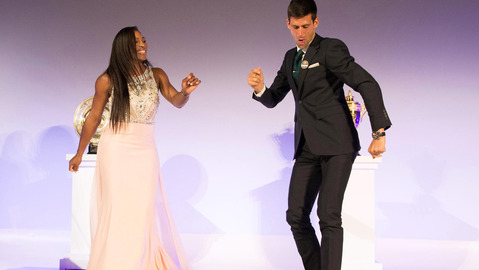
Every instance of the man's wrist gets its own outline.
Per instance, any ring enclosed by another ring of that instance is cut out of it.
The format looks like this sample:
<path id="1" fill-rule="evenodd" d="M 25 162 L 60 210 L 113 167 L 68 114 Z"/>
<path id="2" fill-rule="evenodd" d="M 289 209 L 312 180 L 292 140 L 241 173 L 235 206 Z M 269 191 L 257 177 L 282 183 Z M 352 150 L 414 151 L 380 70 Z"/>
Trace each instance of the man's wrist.
<path id="1" fill-rule="evenodd" d="M 261 97 L 265 91 L 266 89 L 265 85 L 263 85 L 263 88 L 258 92 L 257 93 L 255 89 L 254 92 L 254 93 L 256 97 Z"/>
<path id="2" fill-rule="evenodd" d="M 386 133 L 385 133 L 383 128 L 380 129 L 376 131 L 372 132 L 372 138 L 376 140 L 380 139 L 382 137 L 386 136 Z"/>

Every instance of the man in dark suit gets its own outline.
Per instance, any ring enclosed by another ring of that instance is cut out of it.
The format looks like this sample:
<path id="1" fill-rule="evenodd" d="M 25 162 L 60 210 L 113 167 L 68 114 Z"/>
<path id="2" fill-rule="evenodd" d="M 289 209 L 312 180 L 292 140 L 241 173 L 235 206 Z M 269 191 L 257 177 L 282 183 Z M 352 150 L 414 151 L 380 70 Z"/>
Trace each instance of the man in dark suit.
<path id="1" fill-rule="evenodd" d="M 343 237 L 341 213 L 343 198 L 354 160 L 360 148 L 358 136 L 346 102 L 343 87 L 345 83 L 361 94 L 367 108 L 373 132 L 373 139 L 368 151 L 374 158 L 379 157 L 385 152 L 385 131 L 391 124 L 383 103 L 383 99 L 379 85 L 369 73 L 356 63 L 343 42 L 337 39 L 324 38 L 314 33 L 319 21 L 317 17 L 317 7 L 313 0 L 293 0 L 288 7 L 287 25 L 297 46 L 288 51 L 273 83 L 269 88 L 265 88 L 263 74 L 260 68 L 254 69 L 248 74 L 248 83 L 254 90 L 253 98 L 269 108 L 275 107 L 292 89 L 295 101 L 295 163 L 292 173 L 288 197 L 288 209 L 285 216 L 290 226 L 305 269 L 310 270 L 337 270 L 341 268 Z M 318 213 L 321 236 L 320 245 L 310 221 L 310 214 L 316 198 L 318 198 Z"/>

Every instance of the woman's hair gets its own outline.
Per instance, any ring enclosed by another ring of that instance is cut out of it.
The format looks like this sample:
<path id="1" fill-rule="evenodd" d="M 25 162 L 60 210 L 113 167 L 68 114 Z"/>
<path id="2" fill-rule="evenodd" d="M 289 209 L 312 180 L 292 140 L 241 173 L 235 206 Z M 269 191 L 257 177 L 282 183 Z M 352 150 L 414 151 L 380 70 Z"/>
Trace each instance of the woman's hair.
<path id="1" fill-rule="evenodd" d="M 110 118 L 110 124 L 115 131 L 117 131 L 129 121 L 130 103 L 128 84 L 132 82 L 132 76 L 137 75 L 141 75 L 138 67 L 141 65 L 148 67 L 152 65 L 146 60 L 141 62 L 137 57 L 135 37 L 135 31 L 139 31 L 135 25 L 130 27 L 125 27 L 118 32 L 113 41 L 109 65 L 105 72 L 110 78 L 113 89 L 113 99 Z"/>

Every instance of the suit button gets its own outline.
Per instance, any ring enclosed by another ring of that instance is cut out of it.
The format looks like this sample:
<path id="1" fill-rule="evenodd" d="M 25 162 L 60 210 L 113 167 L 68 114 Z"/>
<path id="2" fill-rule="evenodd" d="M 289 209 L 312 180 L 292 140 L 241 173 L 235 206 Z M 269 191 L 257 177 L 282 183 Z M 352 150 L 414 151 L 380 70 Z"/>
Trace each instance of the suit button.
<path id="1" fill-rule="evenodd" d="M 297 103 L 302 104 L 304 102 L 301 100 Z"/>

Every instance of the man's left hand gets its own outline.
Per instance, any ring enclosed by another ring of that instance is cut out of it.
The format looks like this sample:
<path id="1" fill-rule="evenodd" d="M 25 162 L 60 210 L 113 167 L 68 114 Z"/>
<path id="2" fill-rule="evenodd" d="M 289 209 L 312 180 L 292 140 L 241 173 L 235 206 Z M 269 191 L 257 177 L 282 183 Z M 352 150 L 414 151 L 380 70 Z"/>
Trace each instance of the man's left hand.
<path id="1" fill-rule="evenodd" d="M 372 159 L 381 157 L 382 155 L 386 150 L 385 145 L 386 141 L 386 137 L 384 136 L 381 137 L 377 139 L 373 139 L 368 149 L 368 151 L 372 156 L 374 158 Z"/>

